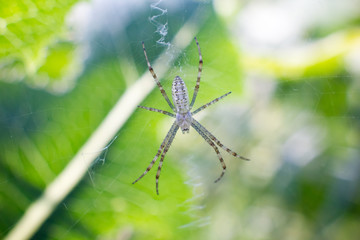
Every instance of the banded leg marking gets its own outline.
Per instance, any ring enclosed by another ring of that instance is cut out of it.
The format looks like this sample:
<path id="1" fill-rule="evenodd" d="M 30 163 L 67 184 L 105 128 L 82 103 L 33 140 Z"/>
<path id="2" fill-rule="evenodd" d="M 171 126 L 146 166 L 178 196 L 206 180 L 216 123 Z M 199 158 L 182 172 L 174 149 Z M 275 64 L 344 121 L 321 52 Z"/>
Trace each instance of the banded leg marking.
<path id="1" fill-rule="evenodd" d="M 198 74 L 196 84 L 195 86 L 193 95 L 192 100 L 190 104 L 190 109 L 192 108 L 195 102 L 199 89 L 201 76 L 203 64 L 203 61 L 199 44 L 196 37 L 193 39 L 195 39 L 198 49 L 199 57 L 199 61 Z"/>
<path id="2" fill-rule="evenodd" d="M 179 127 L 177 124 L 174 130 L 173 130 L 168 142 L 167 143 L 161 156 L 161 157 L 158 168 L 156 176 L 156 191 L 158 196 L 159 194 L 158 187 L 159 179 L 161 171 L 162 166 L 163 164 L 164 158 L 167 152 L 170 147 L 173 140 L 179 128 Z"/>
<path id="3" fill-rule="evenodd" d="M 192 122 L 191 125 L 203 138 L 214 150 L 216 153 L 221 164 L 223 169 L 221 175 L 215 181 L 215 183 L 219 181 L 224 175 L 226 170 L 226 166 L 224 161 L 218 149 L 215 144 L 211 141 L 209 137 L 206 136 L 204 132 L 202 132 L 200 128 L 197 127 L 195 123 Z"/>
<path id="4" fill-rule="evenodd" d="M 211 105 L 216 103 L 220 100 L 227 96 L 228 95 L 232 93 L 230 92 L 227 93 L 219 97 L 204 105 L 200 107 L 191 113 L 193 115 L 203 110 Z"/>
<path id="5" fill-rule="evenodd" d="M 178 127 L 175 121 L 172 126 L 166 136 L 159 148 L 157 153 L 145 171 L 142 175 L 135 180 L 132 184 L 135 184 L 137 182 L 149 172 L 153 166 L 157 159 L 160 155 L 164 148 L 168 143 L 170 138 L 171 138 L 172 134 L 174 131 L 174 130 L 178 128 Z"/>
<path id="6" fill-rule="evenodd" d="M 138 108 L 147 109 L 145 110 L 156 112 L 161 113 L 165 115 L 167 115 L 171 117 L 174 117 L 175 119 L 176 115 L 167 111 L 162 110 L 154 108 L 142 106 L 137 106 Z"/>
<path id="7" fill-rule="evenodd" d="M 152 67 L 148 59 L 144 43 L 143 41 L 142 44 L 144 53 L 147 63 L 149 70 L 153 77 L 160 91 L 167 102 L 171 109 L 175 111 L 175 109 L 173 105 L 169 99 L 166 93 L 157 77 L 157 76 Z"/>
<path id="8" fill-rule="evenodd" d="M 250 159 L 244 157 L 238 154 L 225 146 L 213 135 L 203 126 L 197 121 L 193 118 L 192 119 L 192 123 L 196 126 L 207 136 L 219 146 L 230 154 L 234 156 L 235 157 L 245 160 L 249 161 Z"/>

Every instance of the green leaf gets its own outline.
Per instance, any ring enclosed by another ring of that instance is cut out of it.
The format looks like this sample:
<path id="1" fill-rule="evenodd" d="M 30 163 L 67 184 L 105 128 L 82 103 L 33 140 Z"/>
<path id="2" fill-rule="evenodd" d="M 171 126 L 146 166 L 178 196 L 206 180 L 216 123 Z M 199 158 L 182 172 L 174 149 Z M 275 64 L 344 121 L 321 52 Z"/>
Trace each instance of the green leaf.
<path id="1" fill-rule="evenodd" d="M 75 54 L 76 48 L 75 44 L 69 39 L 69 35 L 65 23 L 65 18 L 70 8 L 78 1 L 73 0 L 61 1 L 61 2 L 42 0 L 33 1 L 25 0 L 17 1 L 5 1 L 1 3 L 0 10 L 0 80 L 7 82 L 13 82 L 24 81 L 32 87 L 39 88 L 44 88 L 49 91 L 56 92 L 63 92 L 73 87 L 73 82 L 76 77 L 82 71 L 82 64 L 78 56 Z"/>

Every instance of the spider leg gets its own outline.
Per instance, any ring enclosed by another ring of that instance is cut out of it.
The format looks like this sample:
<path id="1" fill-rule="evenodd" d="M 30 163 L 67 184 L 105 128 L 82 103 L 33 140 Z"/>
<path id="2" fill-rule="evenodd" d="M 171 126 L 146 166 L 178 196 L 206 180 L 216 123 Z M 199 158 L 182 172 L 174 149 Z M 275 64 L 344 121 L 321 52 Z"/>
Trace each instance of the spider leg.
<path id="1" fill-rule="evenodd" d="M 214 143 L 210 139 L 193 121 L 191 124 L 191 125 L 203 138 L 215 151 L 221 164 L 223 169 L 221 175 L 215 181 L 215 183 L 219 181 L 224 175 L 226 170 L 226 166 L 224 161 L 218 149 Z"/>
<path id="2" fill-rule="evenodd" d="M 165 147 L 161 156 L 161 157 L 158 168 L 156 176 L 156 189 L 157 195 L 159 195 L 158 186 L 159 179 L 161 170 L 163 164 L 164 158 L 167 152 L 170 147 L 173 140 L 179 128 L 179 127 L 177 124 L 176 126 L 173 130 L 168 142 L 167 143 Z"/>
<path id="3" fill-rule="evenodd" d="M 147 63 L 149 70 L 153 77 L 160 91 L 170 107 L 174 112 L 175 110 L 175 109 L 173 105 L 169 99 L 159 80 L 158 80 L 157 76 L 152 67 L 148 59 L 144 43 L 143 41 L 142 44 L 144 53 Z"/>
<path id="4" fill-rule="evenodd" d="M 192 119 L 192 126 L 193 124 L 198 128 L 207 136 L 219 146 L 229 153 L 235 157 L 245 160 L 249 161 L 250 159 L 244 157 L 236 153 L 222 144 L 217 138 L 213 135 L 203 126 L 197 121 L 193 118 Z"/>
<path id="5" fill-rule="evenodd" d="M 142 175 L 135 180 L 132 184 L 135 184 L 137 182 L 149 172 L 154 164 L 158 158 L 171 137 L 174 130 L 178 128 L 178 126 L 175 121 L 170 129 L 162 143 L 159 148 L 157 153 L 145 171 Z"/>
<path id="6" fill-rule="evenodd" d="M 203 62 L 200 47 L 196 37 L 193 39 L 195 39 L 198 49 L 199 57 L 199 61 L 198 74 L 196 84 L 195 86 L 193 95 L 192 100 L 190 104 L 190 109 L 192 108 L 195 102 L 197 96 L 198 90 L 199 92 L 200 81 L 202 70 Z"/>
<path id="7" fill-rule="evenodd" d="M 217 98 L 206 104 L 205 104 L 197 109 L 191 113 L 193 115 L 203 110 L 213 104 L 217 103 L 217 102 L 225 97 L 231 93 L 232 92 L 229 92 Z"/>
<path id="8" fill-rule="evenodd" d="M 136 106 L 139 108 L 145 109 L 151 111 L 161 113 L 165 115 L 167 115 L 171 117 L 174 117 L 175 119 L 176 115 L 175 114 L 162 110 L 149 107 L 141 106 Z"/>

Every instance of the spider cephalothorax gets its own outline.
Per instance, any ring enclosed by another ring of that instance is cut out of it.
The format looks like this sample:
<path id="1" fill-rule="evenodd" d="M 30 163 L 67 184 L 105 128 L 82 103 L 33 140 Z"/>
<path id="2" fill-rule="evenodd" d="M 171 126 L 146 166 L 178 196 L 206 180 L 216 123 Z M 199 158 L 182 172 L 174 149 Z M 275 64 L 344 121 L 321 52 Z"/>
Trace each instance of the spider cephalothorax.
<path id="1" fill-rule="evenodd" d="M 222 166 L 223 170 L 219 178 L 215 180 L 215 182 L 219 181 L 224 175 L 226 168 L 224 161 L 215 143 L 233 156 L 246 160 L 248 159 L 239 155 L 223 145 L 220 141 L 198 122 L 192 116 L 230 94 L 232 92 L 229 92 L 200 107 L 196 111 L 190 112 L 193 106 L 199 89 L 203 62 L 199 44 L 195 36 L 195 40 L 198 48 L 199 56 L 199 66 L 197 79 L 191 103 L 189 105 L 189 98 L 186 86 L 183 80 L 178 76 L 175 77 L 172 84 L 172 95 L 174 106 L 171 102 L 156 75 L 148 59 L 145 48 L 144 43 L 142 43 L 145 56 L 149 70 L 162 94 L 168 104 L 175 114 L 162 110 L 141 106 L 137 106 L 150 111 L 161 113 L 175 118 L 175 120 L 157 152 L 156 156 L 154 158 L 143 174 L 133 182 L 133 184 L 140 180 L 152 167 L 161 153 L 161 157 L 156 176 L 156 191 L 158 195 L 158 183 L 162 165 L 165 155 L 170 147 L 173 140 L 180 127 L 183 133 L 188 133 L 191 125 L 214 150 L 216 153 Z"/>
<path id="2" fill-rule="evenodd" d="M 188 113 L 176 113 L 176 122 L 179 126 L 181 129 L 183 133 L 189 133 L 189 129 L 191 125 L 192 117 L 190 112 L 186 112 Z"/>

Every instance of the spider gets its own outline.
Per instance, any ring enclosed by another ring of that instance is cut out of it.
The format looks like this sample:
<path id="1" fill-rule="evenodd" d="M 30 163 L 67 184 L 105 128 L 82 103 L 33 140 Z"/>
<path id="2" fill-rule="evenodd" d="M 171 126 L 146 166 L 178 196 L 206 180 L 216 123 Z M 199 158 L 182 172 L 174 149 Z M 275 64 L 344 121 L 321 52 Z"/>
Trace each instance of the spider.
<path id="1" fill-rule="evenodd" d="M 233 156 L 245 160 L 250 160 L 242 156 L 241 156 L 225 146 L 211 133 L 197 121 L 192 117 L 194 115 L 222 99 L 232 92 L 229 92 L 200 107 L 194 111 L 191 111 L 196 99 L 199 88 L 203 62 L 199 44 L 196 37 L 194 39 L 198 47 L 199 59 L 199 63 L 197 79 L 192 99 L 189 105 L 189 97 L 186 85 L 182 79 L 178 76 L 175 77 L 172 84 L 172 93 L 173 105 L 158 79 L 148 59 L 144 43 L 142 41 L 142 46 L 149 70 L 157 85 L 161 93 L 174 113 L 149 107 L 139 106 L 138 107 L 147 110 L 164 114 L 174 118 L 175 120 L 158 150 L 157 153 L 143 174 L 132 183 L 134 184 L 137 182 L 149 172 L 160 155 L 161 153 L 161 157 L 156 176 L 156 193 L 159 195 L 158 187 L 159 183 L 159 178 L 164 158 L 171 145 L 172 142 L 179 128 L 181 128 L 183 134 L 189 132 L 190 126 L 194 128 L 201 136 L 215 151 L 223 169 L 221 174 L 215 181 L 216 184 L 224 175 L 226 168 L 225 163 L 215 143 Z"/>

